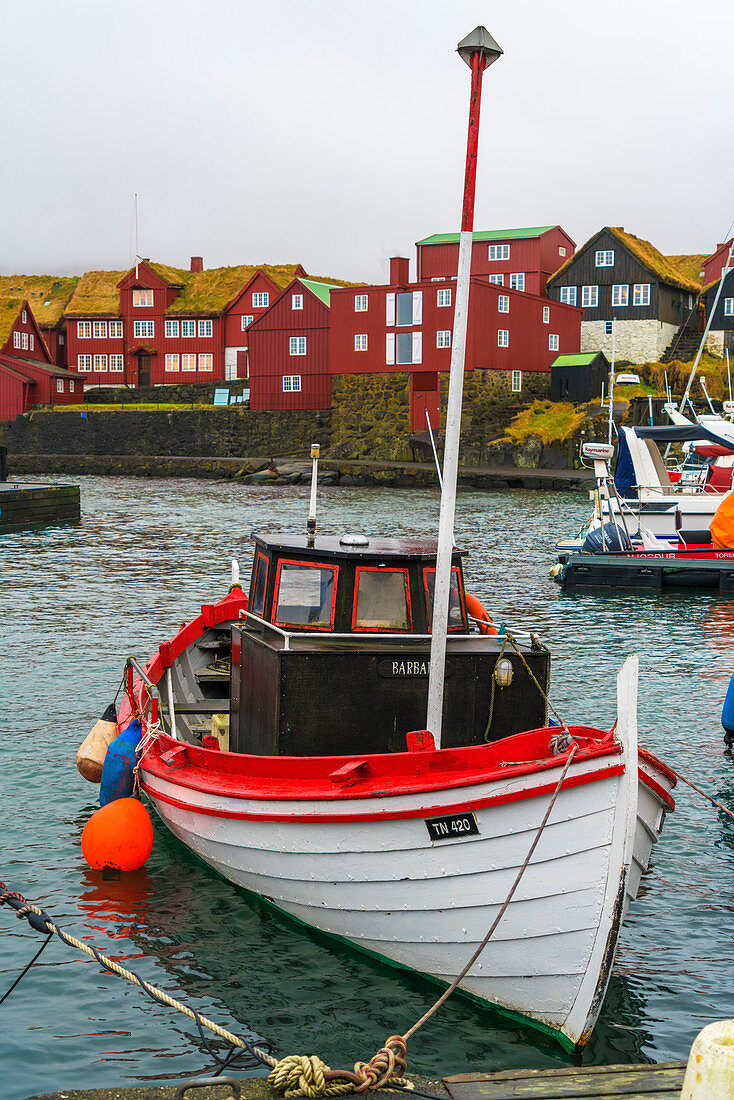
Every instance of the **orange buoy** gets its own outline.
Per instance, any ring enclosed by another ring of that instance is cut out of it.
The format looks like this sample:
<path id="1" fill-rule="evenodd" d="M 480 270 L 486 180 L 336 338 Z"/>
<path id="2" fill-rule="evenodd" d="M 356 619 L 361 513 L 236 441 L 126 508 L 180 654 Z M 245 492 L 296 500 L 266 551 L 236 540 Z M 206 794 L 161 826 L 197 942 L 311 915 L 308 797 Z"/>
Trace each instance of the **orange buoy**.
<path id="1" fill-rule="evenodd" d="M 490 615 L 478 599 L 469 593 L 465 591 L 465 602 L 468 615 L 477 620 L 477 624 L 481 633 L 487 635 L 497 635 L 498 632 Z"/>
<path id="2" fill-rule="evenodd" d="M 145 864 L 152 850 L 153 842 L 153 827 L 147 808 L 136 798 L 129 797 L 112 801 L 95 812 L 84 827 L 81 843 L 84 857 L 90 867 L 96 870 L 108 868 L 121 871 L 137 870 Z"/>
<path id="3" fill-rule="evenodd" d="M 90 782 L 100 783 L 104 761 L 109 745 L 118 736 L 117 713 L 113 702 L 107 708 L 82 743 L 76 755 L 76 765 L 81 775 Z"/>

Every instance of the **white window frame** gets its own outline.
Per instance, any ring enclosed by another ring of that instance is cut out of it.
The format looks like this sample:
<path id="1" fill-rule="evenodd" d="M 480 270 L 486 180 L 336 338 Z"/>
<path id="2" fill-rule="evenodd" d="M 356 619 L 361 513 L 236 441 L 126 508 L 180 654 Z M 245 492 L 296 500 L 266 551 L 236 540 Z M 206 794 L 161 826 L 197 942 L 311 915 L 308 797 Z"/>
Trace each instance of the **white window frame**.
<path id="1" fill-rule="evenodd" d="M 615 260 L 615 250 L 600 250 L 595 252 L 595 267 L 610 267 L 614 266 Z"/>
<path id="2" fill-rule="evenodd" d="M 493 262 L 498 261 L 506 261 L 510 259 L 510 244 L 492 244 L 488 246 L 488 259 Z"/>
<path id="3" fill-rule="evenodd" d="M 368 349 L 368 334 L 354 334 L 354 350 L 358 352 L 367 351 Z"/>
<path id="4" fill-rule="evenodd" d="M 498 297 L 498 312 L 507 313 L 509 314 L 510 310 L 510 295 L 500 294 Z"/>
<path id="5" fill-rule="evenodd" d="M 395 365 L 395 333 L 386 333 L 386 365 Z"/>
<path id="6" fill-rule="evenodd" d="M 154 338 L 154 331 L 155 325 L 154 321 L 144 320 L 136 320 L 133 322 L 134 326 L 134 339 L 147 339 Z"/>
<path id="7" fill-rule="evenodd" d="M 21 337 L 21 344 L 23 350 L 28 350 L 28 332 L 22 332 Z"/>
<path id="8" fill-rule="evenodd" d="M 93 357 L 93 371 L 96 373 L 106 373 L 108 369 L 108 355 L 101 353 L 95 353 Z"/>
<path id="9" fill-rule="evenodd" d="M 451 330 L 438 330 L 436 333 L 436 348 L 451 348 Z"/>
<path id="10" fill-rule="evenodd" d="M 27 312 L 24 308 L 21 313 L 21 320 L 23 324 L 27 324 Z"/>
<path id="11" fill-rule="evenodd" d="M 33 351 L 35 346 L 34 334 L 33 333 L 29 333 L 29 350 Z"/>
<path id="12" fill-rule="evenodd" d="M 629 284 L 613 284 L 612 289 L 612 308 L 619 308 L 627 307 L 629 303 Z"/>
<path id="13" fill-rule="evenodd" d="M 178 373 L 180 368 L 180 357 L 179 353 L 165 353 L 165 372 L 174 372 Z"/>
<path id="14" fill-rule="evenodd" d="M 91 354 L 84 353 L 77 356 L 77 370 L 81 373 L 87 373 L 92 371 L 92 358 Z"/>
<path id="15" fill-rule="evenodd" d="M 181 372 L 196 373 L 197 357 L 195 353 L 181 353 Z"/>
<path id="16" fill-rule="evenodd" d="M 93 323 L 93 337 L 96 339 L 107 339 L 108 333 L 108 328 L 107 321 L 99 321 L 95 320 Z"/>
<path id="17" fill-rule="evenodd" d="M 522 392 L 522 370 L 512 370 L 511 375 L 511 392 L 516 393 Z"/>
<path id="18" fill-rule="evenodd" d="M 56 378 L 56 387 L 57 393 L 64 393 L 64 382 L 62 378 Z"/>
<path id="19" fill-rule="evenodd" d="M 510 273 L 510 280 L 509 284 L 510 288 L 519 291 L 525 291 L 525 272 Z"/>
<path id="20" fill-rule="evenodd" d="M 368 294 L 356 294 L 354 300 L 354 312 L 364 312 L 368 311 Z"/>
<path id="21" fill-rule="evenodd" d="M 497 274 L 493 275 L 489 275 L 489 280 L 490 284 L 504 286 L 504 274 Z"/>
<path id="22" fill-rule="evenodd" d="M 498 347 L 502 347 L 505 348 L 509 347 L 509 330 L 498 329 L 497 334 L 497 341 Z"/>
<path id="23" fill-rule="evenodd" d="M 152 308 L 154 304 L 154 291 L 150 288 L 133 288 L 132 295 L 132 305 L 136 308 Z"/>
<path id="24" fill-rule="evenodd" d="M 395 324 L 396 301 L 394 292 L 386 292 L 386 326 L 394 326 Z"/>
<path id="25" fill-rule="evenodd" d="M 269 292 L 261 292 L 252 292 L 252 307 L 257 309 L 266 308 L 269 306 Z"/>
<path id="26" fill-rule="evenodd" d="M 550 324 L 550 306 L 543 306 L 543 324 Z"/>
<path id="27" fill-rule="evenodd" d="M 291 306 L 292 310 L 303 310 L 303 294 L 298 294 L 294 293 L 291 297 Z"/>
<path id="28" fill-rule="evenodd" d="M 582 308 L 598 308 L 598 285 L 586 285 L 581 287 L 582 291 L 581 302 Z"/>
<path id="29" fill-rule="evenodd" d="M 734 316 L 734 298 L 724 298 L 724 316 Z"/>
<path id="30" fill-rule="evenodd" d="M 250 314 L 241 315 L 241 330 L 244 331 L 251 325 L 254 319 L 254 316 Z"/>
<path id="31" fill-rule="evenodd" d="M 123 321 L 109 321 L 109 338 L 114 339 L 123 339 Z"/>
<path id="32" fill-rule="evenodd" d="M 289 356 L 305 356 L 307 353 L 307 340 L 306 336 L 291 336 L 289 339 Z"/>
<path id="33" fill-rule="evenodd" d="M 436 300 L 437 308 L 450 307 L 452 303 L 452 288 L 441 288 L 437 290 L 437 298 Z"/>
<path id="34" fill-rule="evenodd" d="M 124 373 L 124 355 L 119 353 L 109 354 L 109 369 L 110 373 Z"/>
<path id="35" fill-rule="evenodd" d="M 549 335 L 548 349 L 551 351 L 559 351 L 559 335 L 551 333 Z"/>
<path id="36" fill-rule="evenodd" d="M 206 373 L 213 371 L 213 353 L 200 353 L 198 359 L 198 367 L 199 371 L 208 372 Z"/>
<path id="37" fill-rule="evenodd" d="M 165 319 L 165 338 L 179 338 L 179 321 L 172 319 Z"/>
<path id="38" fill-rule="evenodd" d="M 200 319 L 198 322 L 198 334 L 199 338 L 211 338 L 213 334 L 213 324 L 212 319 Z"/>
<path id="39" fill-rule="evenodd" d="M 560 295 L 559 299 L 561 303 L 576 306 L 577 302 L 577 286 L 565 286 L 559 288 Z"/>
<path id="40" fill-rule="evenodd" d="M 91 339 L 92 328 L 91 327 L 91 321 L 77 321 L 77 335 L 78 339 Z"/>
<path id="41" fill-rule="evenodd" d="M 633 284 L 633 306 L 644 307 L 650 305 L 650 283 L 645 284 Z"/>
<path id="42" fill-rule="evenodd" d="M 181 320 L 181 338 L 189 339 L 196 337 L 196 321 L 191 319 Z"/>
<path id="43" fill-rule="evenodd" d="M 559 256 L 564 257 L 566 256 L 566 251 L 567 251 L 565 246 L 559 246 Z"/>
<path id="44" fill-rule="evenodd" d="M 302 387 L 301 383 L 302 377 L 301 375 L 284 375 L 282 379 L 282 392 L 287 393 L 298 393 L 302 391 Z"/>
<path id="45" fill-rule="evenodd" d="M 13 345 L 15 349 L 21 349 L 21 333 L 16 329 L 13 333 Z"/>

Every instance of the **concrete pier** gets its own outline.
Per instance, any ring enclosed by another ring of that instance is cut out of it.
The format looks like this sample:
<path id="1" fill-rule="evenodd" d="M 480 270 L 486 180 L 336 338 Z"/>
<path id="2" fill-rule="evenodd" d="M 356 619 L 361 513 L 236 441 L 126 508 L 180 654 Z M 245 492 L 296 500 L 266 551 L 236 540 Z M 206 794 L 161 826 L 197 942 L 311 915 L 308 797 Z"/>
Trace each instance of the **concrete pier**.
<path id="1" fill-rule="evenodd" d="M 80 486 L 70 485 L 49 486 L 37 485 L 25 485 L 12 482 L 0 483 L 0 534 L 29 527 L 76 522 L 80 519 Z"/>

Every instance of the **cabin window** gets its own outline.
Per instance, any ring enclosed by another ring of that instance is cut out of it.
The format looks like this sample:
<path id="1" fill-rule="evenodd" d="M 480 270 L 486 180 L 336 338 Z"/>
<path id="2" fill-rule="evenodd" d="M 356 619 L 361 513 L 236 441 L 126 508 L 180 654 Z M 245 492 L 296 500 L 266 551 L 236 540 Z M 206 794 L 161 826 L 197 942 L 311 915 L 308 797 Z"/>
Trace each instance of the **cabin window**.
<path id="1" fill-rule="evenodd" d="M 451 330 L 438 330 L 436 336 L 436 344 L 437 348 L 450 348 L 451 344 Z"/>
<path id="2" fill-rule="evenodd" d="M 595 251 L 595 266 L 600 267 L 606 267 L 613 266 L 615 254 L 614 250 Z"/>
<path id="3" fill-rule="evenodd" d="M 124 356 L 121 354 L 111 354 L 109 357 L 109 370 L 112 372 L 124 372 Z"/>
<path id="4" fill-rule="evenodd" d="M 138 288 L 132 290 L 132 303 L 133 307 L 152 307 L 154 303 L 153 300 L 153 289 L 136 289 Z"/>
<path id="5" fill-rule="evenodd" d="M 276 625 L 283 627 L 296 627 L 304 629 L 325 630 L 333 629 L 338 567 L 286 560 L 279 561 L 274 597 L 275 611 L 273 619 Z"/>
<path id="6" fill-rule="evenodd" d="M 389 569 L 382 567 L 357 566 L 355 578 L 355 596 L 351 629 L 365 631 L 399 631 L 406 632 L 412 630 L 412 620 L 407 569 Z"/>
<path id="7" fill-rule="evenodd" d="M 582 308 L 598 308 L 598 286 L 587 285 L 582 287 Z"/>
<path id="8" fill-rule="evenodd" d="M 549 334 L 549 351 L 559 351 L 559 334 Z"/>
<path id="9" fill-rule="evenodd" d="M 488 250 L 488 259 L 491 261 L 496 261 L 509 260 L 510 256 L 510 244 L 502 244 L 500 245 L 489 245 Z"/>
<path id="10" fill-rule="evenodd" d="M 266 591 L 268 568 L 268 559 L 262 554 L 258 554 L 255 570 L 249 607 L 252 614 L 262 617 L 264 607 Z"/>
<path id="11" fill-rule="evenodd" d="M 196 321 L 192 320 L 183 320 L 181 323 L 181 336 L 184 338 L 192 338 L 196 336 Z"/>
<path id="12" fill-rule="evenodd" d="M 179 324 L 178 320 L 166 320 L 165 321 L 165 338 L 178 338 L 179 334 Z"/>
<path id="13" fill-rule="evenodd" d="M 504 275 L 502 274 L 489 275 L 489 280 L 490 284 L 499 285 L 504 285 Z"/>
<path id="14" fill-rule="evenodd" d="M 510 313 L 510 297 L 506 295 L 498 295 L 498 312 Z"/>
<path id="15" fill-rule="evenodd" d="M 629 286 L 626 284 L 615 284 L 612 288 L 612 307 L 628 307 L 629 290 Z"/>
<path id="16" fill-rule="evenodd" d="M 560 303 L 569 304 L 575 306 L 577 301 L 577 287 L 575 286 L 560 287 Z"/>
<path id="17" fill-rule="evenodd" d="M 437 307 L 451 307 L 452 292 L 451 288 L 445 288 L 437 290 Z"/>
<path id="18" fill-rule="evenodd" d="M 109 334 L 110 338 L 123 338 L 123 325 L 122 321 L 109 321 Z"/>
<path id="19" fill-rule="evenodd" d="M 509 330 L 498 330 L 497 337 L 497 342 L 499 347 L 509 347 Z"/>
<path id="20" fill-rule="evenodd" d="M 107 338 L 107 321 L 94 321 L 93 326 L 93 332 L 94 338 L 99 338 L 103 339 Z"/>
<path id="21" fill-rule="evenodd" d="M 514 273 L 510 275 L 510 288 L 520 291 L 524 291 L 525 287 L 525 273 Z"/>
<path id="22" fill-rule="evenodd" d="M 734 316 L 734 298 L 724 298 L 724 316 Z"/>
<path id="23" fill-rule="evenodd" d="M 633 306 L 648 306 L 650 303 L 650 284 L 634 284 L 633 291 Z"/>
<path id="24" fill-rule="evenodd" d="M 458 567 L 454 566 L 451 571 L 451 577 L 449 601 L 448 631 L 460 631 L 466 628 L 466 613 L 462 586 Z M 425 568 L 424 573 L 424 587 L 426 603 L 426 613 L 429 631 L 432 627 L 432 618 L 436 568 Z"/>

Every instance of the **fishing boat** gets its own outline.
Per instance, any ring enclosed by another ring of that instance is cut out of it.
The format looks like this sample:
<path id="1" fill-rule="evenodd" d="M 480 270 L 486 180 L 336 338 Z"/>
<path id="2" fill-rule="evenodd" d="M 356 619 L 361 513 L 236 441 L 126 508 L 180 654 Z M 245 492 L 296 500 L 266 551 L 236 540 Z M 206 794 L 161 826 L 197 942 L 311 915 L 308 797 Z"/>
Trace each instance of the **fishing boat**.
<path id="1" fill-rule="evenodd" d="M 549 653 L 536 635 L 497 628 L 464 583 L 464 557 L 453 536 L 482 70 L 503 53 L 484 28 L 477 28 L 457 48 L 472 70 L 469 135 L 445 435 L 439 539 L 316 535 L 316 452 L 306 533 L 256 535 L 248 592 L 240 588 L 236 571 L 231 590 L 160 646 L 144 667 L 128 664 L 128 707 L 119 715 L 122 725 L 135 713 L 144 723 L 139 783 L 170 831 L 219 873 L 300 922 L 400 967 L 430 976 L 556 1037 L 569 1050 L 586 1044 L 601 1008 L 622 924 L 673 800 L 674 775 L 636 742 L 637 657 L 628 658 L 618 678 L 617 720 L 606 730 L 548 720 Z"/>

